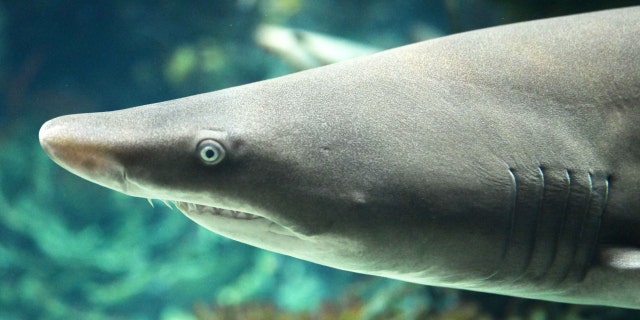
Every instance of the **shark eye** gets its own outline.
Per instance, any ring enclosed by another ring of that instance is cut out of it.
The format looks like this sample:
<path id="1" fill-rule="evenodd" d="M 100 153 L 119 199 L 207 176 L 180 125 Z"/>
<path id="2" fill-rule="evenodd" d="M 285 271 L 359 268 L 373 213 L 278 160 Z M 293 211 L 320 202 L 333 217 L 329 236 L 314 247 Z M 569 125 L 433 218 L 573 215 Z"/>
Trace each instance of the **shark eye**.
<path id="1" fill-rule="evenodd" d="M 225 155 L 225 150 L 221 144 L 214 140 L 208 139 L 200 141 L 197 147 L 197 152 L 199 157 L 204 164 L 210 165 L 214 165 L 222 161 Z"/>

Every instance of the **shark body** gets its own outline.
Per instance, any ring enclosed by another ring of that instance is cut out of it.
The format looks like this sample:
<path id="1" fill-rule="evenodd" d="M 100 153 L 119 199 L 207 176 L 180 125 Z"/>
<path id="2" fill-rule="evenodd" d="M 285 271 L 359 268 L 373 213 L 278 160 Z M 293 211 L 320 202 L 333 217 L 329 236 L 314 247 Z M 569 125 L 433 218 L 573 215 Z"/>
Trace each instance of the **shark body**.
<path id="1" fill-rule="evenodd" d="M 49 121 L 40 129 L 41 146 L 54 161 L 79 176 L 131 196 L 171 200 L 188 217 L 211 231 L 255 246 L 337 268 L 418 283 L 564 302 L 640 308 L 640 6 L 509 25 L 464 33 L 385 51 L 374 55 L 256 83 L 205 94 L 118 111 L 64 116 Z"/>

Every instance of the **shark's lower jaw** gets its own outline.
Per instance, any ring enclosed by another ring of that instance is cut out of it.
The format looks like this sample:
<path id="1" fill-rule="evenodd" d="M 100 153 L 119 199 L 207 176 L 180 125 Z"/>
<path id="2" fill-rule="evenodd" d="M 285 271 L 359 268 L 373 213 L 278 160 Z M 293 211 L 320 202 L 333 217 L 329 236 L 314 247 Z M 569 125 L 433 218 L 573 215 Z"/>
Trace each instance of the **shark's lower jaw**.
<path id="1" fill-rule="evenodd" d="M 179 201 L 172 201 L 179 210 L 188 215 L 201 215 L 206 214 L 238 219 L 246 220 L 261 219 L 262 217 L 252 214 L 240 211 L 219 208 L 207 206 L 191 203 Z"/>

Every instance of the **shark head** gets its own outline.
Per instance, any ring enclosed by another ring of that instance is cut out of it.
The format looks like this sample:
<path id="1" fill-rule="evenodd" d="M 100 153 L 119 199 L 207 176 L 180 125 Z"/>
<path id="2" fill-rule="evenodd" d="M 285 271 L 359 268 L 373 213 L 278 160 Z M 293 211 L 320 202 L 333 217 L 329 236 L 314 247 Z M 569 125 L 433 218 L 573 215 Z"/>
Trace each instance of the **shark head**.
<path id="1" fill-rule="evenodd" d="M 89 181 L 131 196 L 171 202 L 190 219 L 218 234 L 265 249 L 345 269 L 366 271 L 350 261 L 355 257 L 361 257 L 366 250 L 352 238 L 354 229 L 345 224 L 363 223 L 355 229 L 366 229 L 368 225 L 364 213 L 368 204 L 367 183 L 374 177 L 348 181 L 349 176 L 361 171 L 355 170 L 361 163 L 355 159 L 343 159 L 349 149 L 358 146 L 358 137 L 330 132 L 335 129 L 321 123 L 314 129 L 301 123 L 315 122 L 313 113 L 284 114 L 274 113 L 269 101 L 262 101 L 251 94 L 238 94 L 239 90 L 232 89 L 156 104 L 116 111 L 62 116 L 46 122 L 39 132 L 40 143 L 50 158 L 69 171 Z"/>

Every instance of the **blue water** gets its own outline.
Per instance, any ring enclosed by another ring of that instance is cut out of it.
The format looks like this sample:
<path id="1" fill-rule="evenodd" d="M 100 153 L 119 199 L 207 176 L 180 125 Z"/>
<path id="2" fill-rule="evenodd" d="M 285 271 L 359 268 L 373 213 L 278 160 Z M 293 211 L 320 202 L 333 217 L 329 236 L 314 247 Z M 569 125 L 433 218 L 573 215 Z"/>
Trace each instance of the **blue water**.
<path id="1" fill-rule="evenodd" d="M 416 319 L 440 316 L 444 319 L 501 319 L 509 315 L 527 318 L 624 319 L 639 315 L 635 312 L 616 308 L 574 306 L 416 285 L 339 271 L 268 252 L 217 236 L 195 225 L 179 213 L 157 203 L 154 209 L 143 199 L 125 197 L 76 177 L 53 164 L 42 152 L 36 138 L 41 122 L 61 114 L 119 109 L 239 85 L 294 71 L 279 57 L 263 50 L 253 41 L 253 30 L 262 22 L 331 34 L 380 48 L 389 48 L 435 36 L 527 19 L 633 4 L 633 1 L 591 1 L 588 8 L 569 1 L 551 4 L 528 1 L 518 4 L 501 1 L 361 1 L 249 0 L 227 1 L 160 1 L 153 5 L 140 1 L 56 1 L 0 1 L 0 47 L 2 55 L 0 78 L 0 199 L 0 319 L 179 319 L 232 318 L 253 313 L 275 319 L 277 314 L 307 314 L 344 315 L 343 319 L 376 318 Z"/>

